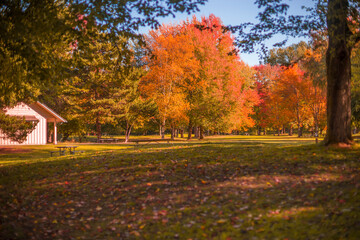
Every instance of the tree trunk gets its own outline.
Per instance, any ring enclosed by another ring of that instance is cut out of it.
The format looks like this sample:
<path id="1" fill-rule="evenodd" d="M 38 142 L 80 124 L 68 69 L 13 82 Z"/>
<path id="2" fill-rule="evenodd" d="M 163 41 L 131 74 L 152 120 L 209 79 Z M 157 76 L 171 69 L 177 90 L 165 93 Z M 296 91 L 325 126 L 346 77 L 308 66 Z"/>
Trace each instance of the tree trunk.
<path id="1" fill-rule="evenodd" d="M 317 115 L 316 113 L 314 116 L 314 136 L 316 140 L 316 143 L 318 143 L 319 131 L 319 127 Z"/>
<path id="2" fill-rule="evenodd" d="M 181 138 L 184 138 L 184 130 L 182 129 L 181 128 L 180 133 Z"/>
<path id="3" fill-rule="evenodd" d="M 192 123 L 190 119 L 188 127 L 188 135 L 187 139 L 190 140 L 192 137 Z"/>
<path id="4" fill-rule="evenodd" d="M 260 136 L 261 134 L 261 127 L 258 127 L 257 135 Z"/>
<path id="5" fill-rule="evenodd" d="M 165 137 L 165 120 L 166 122 L 165 118 L 164 118 L 161 125 L 161 139 L 164 139 Z"/>
<path id="6" fill-rule="evenodd" d="M 175 129 L 172 125 L 171 127 L 171 140 L 174 140 L 175 136 Z"/>
<path id="7" fill-rule="evenodd" d="M 290 126 L 289 131 L 289 136 L 292 136 L 293 134 L 293 130 L 292 126 Z"/>
<path id="8" fill-rule="evenodd" d="M 351 32 L 347 24 L 348 9 L 349 5 L 348 0 L 329 0 L 328 3 L 327 22 L 329 38 L 329 43 L 326 56 L 327 76 L 327 131 L 325 139 L 325 145 L 336 144 L 349 144 L 352 142 L 351 127 L 351 99 L 350 95 L 351 83 L 350 84 L 351 76 L 351 49 L 350 42 Z"/>
<path id="9" fill-rule="evenodd" d="M 194 132 L 195 138 L 199 138 L 199 127 L 194 127 Z"/>
<path id="10" fill-rule="evenodd" d="M 301 137 L 302 135 L 302 129 L 301 125 L 298 125 L 298 137 Z"/>
<path id="11" fill-rule="evenodd" d="M 99 116 L 97 116 L 96 121 L 96 128 L 97 140 L 98 144 L 100 142 L 101 134 L 101 124 L 99 118 Z"/>
<path id="12" fill-rule="evenodd" d="M 200 141 L 202 139 L 204 139 L 204 131 L 202 126 L 200 126 L 199 129 L 199 137 Z"/>
<path id="13" fill-rule="evenodd" d="M 131 133 L 132 125 L 130 125 L 127 123 L 125 134 L 125 142 L 126 144 L 129 140 L 130 134 Z"/>

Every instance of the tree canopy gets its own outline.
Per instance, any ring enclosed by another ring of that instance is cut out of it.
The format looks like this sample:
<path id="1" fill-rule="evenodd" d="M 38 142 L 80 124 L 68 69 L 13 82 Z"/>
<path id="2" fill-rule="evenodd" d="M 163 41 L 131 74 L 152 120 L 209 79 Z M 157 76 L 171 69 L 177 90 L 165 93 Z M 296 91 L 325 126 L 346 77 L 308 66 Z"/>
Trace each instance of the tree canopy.
<path id="1" fill-rule="evenodd" d="M 112 38 L 116 38 L 120 35 L 135 36 L 140 26 L 148 26 L 155 27 L 159 26 L 158 18 L 171 15 L 177 12 L 186 12 L 190 13 L 198 10 L 198 4 L 204 4 L 205 0 L 190 0 L 122 1 L 118 0 L 106 1 L 64 0 L 66 1 L 48 0 L 35 1 L 31 0 L 6 0 L 0 2 L 0 62 L 1 66 L 0 83 L 0 108 L 13 105 L 20 101 L 24 101 L 35 98 L 39 93 L 39 91 L 50 83 L 67 77 L 72 67 L 65 56 L 69 51 L 69 45 L 75 43 L 80 44 L 85 43 L 90 34 L 84 34 L 83 25 L 95 27 L 101 32 L 109 32 Z"/>
<path id="2" fill-rule="evenodd" d="M 355 45 L 360 39 L 359 23 L 360 19 L 359 11 L 360 7 L 360 2 L 356 0 L 324 0 L 316 1 L 313 7 L 306 7 L 308 15 L 288 15 L 287 12 L 290 6 L 282 0 L 258 0 L 254 2 L 261 10 L 257 17 L 260 23 L 246 23 L 233 27 L 229 28 L 235 32 L 238 32 L 240 37 L 238 43 L 239 46 L 246 51 L 254 51 L 254 46 L 260 43 L 262 50 L 267 50 L 263 42 L 277 34 L 281 34 L 294 37 L 308 35 L 315 31 L 322 31 L 327 33 L 329 43 L 326 56 L 327 82 L 327 135 L 325 139 L 325 144 L 349 144 L 352 142 L 351 127 L 351 96 L 350 92 L 351 86 L 350 82 L 351 78 L 351 52 Z M 275 45 L 280 47 L 286 43 L 286 39 L 282 42 Z"/>
<path id="3" fill-rule="evenodd" d="M 159 26 L 158 18 L 173 15 L 177 12 L 185 12 L 190 13 L 198 10 L 199 4 L 204 4 L 207 0 L 160 0 L 146 1 L 138 0 L 132 1 L 112 0 L 106 1 L 66 0 L 62 1 L 54 0 L 5 0 L 0 2 L 0 114 L 2 118 L 6 118 L 3 111 L 6 107 L 10 107 L 20 102 L 27 102 L 34 101 L 44 91 L 59 84 L 62 80 L 71 78 L 77 70 L 73 60 L 72 51 L 75 46 L 85 47 L 90 46 L 89 42 L 94 36 L 92 31 L 86 31 L 95 27 L 98 32 L 107 34 L 96 36 L 116 41 L 120 36 L 131 37 L 141 37 L 135 32 L 142 26 L 148 26 L 155 27 Z M 16 134 L 16 128 L 13 128 L 13 133 Z M 0 130 L 7 126 L 1 125 Z"/>

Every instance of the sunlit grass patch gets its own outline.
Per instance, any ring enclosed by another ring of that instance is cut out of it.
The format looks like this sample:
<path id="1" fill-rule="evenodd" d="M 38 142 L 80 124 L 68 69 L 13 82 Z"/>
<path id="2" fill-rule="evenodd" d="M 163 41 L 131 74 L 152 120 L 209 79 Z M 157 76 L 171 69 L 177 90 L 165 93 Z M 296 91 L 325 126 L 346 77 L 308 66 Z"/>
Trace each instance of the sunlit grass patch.
<path id="1" fill-rule="evenodd" d="M 224 136 L 197 141 L 154 144 L 79 144 L 79 149 L 86 150 L 84 154 L 50 157 L 48 151 L 56 147 L 52 145 L 23 147 L 32 151 L 15 154 L 1 155 L 0 178 L 0 204 L 5 207 L 1 208 L 0 215 L 4 227 L 0 228 L 1 236 L 12 239 L 66 239 L 70 238 L 89 239 L 229 239 L 339 239 L 344 236 L 348 239 L 355 239 L 359 236 L 360 216 L 360 149 L 356 146 L 350 149 L 338 149 L 319 146 L 310 141 L 301 142 L 284 137 L 285 142 L 271 140 L 274 136 L 264 139 L 248 136 Z"/>

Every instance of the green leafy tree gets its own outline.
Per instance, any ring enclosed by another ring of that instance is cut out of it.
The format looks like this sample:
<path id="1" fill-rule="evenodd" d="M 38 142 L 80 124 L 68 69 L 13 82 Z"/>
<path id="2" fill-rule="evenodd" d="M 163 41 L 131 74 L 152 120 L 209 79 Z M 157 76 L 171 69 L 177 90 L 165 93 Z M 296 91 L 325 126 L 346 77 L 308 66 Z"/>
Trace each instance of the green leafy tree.
<path id="1" fill-rule="evenodd" d="M 62 141 L 66 141 L 68 140 L 70 136 L 76 136 L 78 137 L 80 142 L 85 135 L 87 133 L 88 129 L 86 124 L 83 123 L 86 122 L 82 119 L 78 117 L 70 120 L 65 123 L 61 124 L 59 127 L 59 133 L 63 134 L 62 135 Z"/>
<path id="2" fill-rule="evenodd" d="M 287 67 L 291 66 L 295 63 L 299 63 L 299 61 L 303 59 L 305 55 L 305 52 L 308 48 L 308 44 L 303 41 L 297 44 L 292 44 L 291 46 L 283 48 L 274 48 L 270 50 L 268 54 L 265 58 L 265 63 L 269 64 L 273 66 L 278 65 Z"/>
<path id="3" fill-rule="evenodd" d="M 137 35 L 136 31 L 142 26 L 149 26 L 154 27 L 159 26 L 158 18 L 173 15 L 177 12 L 185 12 L 190 13 L 198 10 L 198 5 L 204 4 L 207 0 L 156 0 L 148 1 L 138 0 L 112 1 L 108 0 L 104 1 L 68 0 L 63 1 L 53 0 L 5 0 L 0 2 L 0 109 L 13 106 L 19 102 L 29 102 L 37 99 L 44 90 L 57 85 L 60 81 L 69 79 L 78 67 L 74 63 L 70 53 L 74 44 L 81 46 L 85 52 L 87 47 L 92 48 L 88 41 L 93 37 L 90 33 L 84 35 L 84 27 L 95 27 L 100 33 L 108 33 L 105 38 L 117 39 L 119 35 L 124 36 L 133 36 Z M 1 125 L 0 130 L 8 126 Z"/>
<path id="4" fill-rule="evenodd" d="M 77 64 L 76 75 L 72 78 L 68 80 L 64 86 L 64 96 L 69 106 L 69 111 L 68 116 L 69 120 L 80 117 L 88 124 L 95 124 L 95 130 L 99 141 L 102 134 L 101 125 L 107 123 L 115 123 L 115 118 L 118 113 L 117 108 L 119 104 L 121 104 L 119 95 L 123 94 L 122 85 L 122 75 L 127 71 L 126 67 L 128 63 L 127 54 L 128 48 L 127 46 L 128 40 L 120 38 L 114 43 L 110 41 L 103 41 L 104 37 L 100 37 L 93 39 L 84 50 L 80 46 L 74 50 L 73 56 Z"/>
<path id="5" fill-rule="evenodd" d="M 122 85 L 122 90 L 119 95 L 120 100 L 116 111 L 119 113 L 116 118 L 116 122 L 124 129 L 125 133 L 125 142 L 128 142 L 132 129 L 135 127 L 143 125 L 143 124 L 156 114 L 156 107 L 154 103 L 150 100 L 143 99 L 140 94 L 139 88 L 139 83 L 144 71 L 143 70 L 136 61 L 137 58 L 133 58 L 133 63 L 122 77 L 123 80 Z"/>
<path id="6" fill-rule="evenodd" d="M 23 118 L 19 118 L 15 116 L 9 116 L 4 114 L 6 113 L 0 113 L 0 126 L 2 126 L 0 133 L 2 136 L 0 137 L 4 137 L 11 140 L 11 141 L 15 141 L 21 143 L 25 141 L 28 135 L 29 134 L 34 130 L 37 124 L 37 122 L 28 122 Z"/>

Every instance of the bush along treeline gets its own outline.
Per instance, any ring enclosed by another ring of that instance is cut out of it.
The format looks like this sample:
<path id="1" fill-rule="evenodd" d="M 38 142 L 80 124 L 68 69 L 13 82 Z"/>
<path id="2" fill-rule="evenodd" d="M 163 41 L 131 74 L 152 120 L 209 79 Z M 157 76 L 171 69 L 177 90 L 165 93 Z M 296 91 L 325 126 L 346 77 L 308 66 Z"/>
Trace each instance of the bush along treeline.
<path id="1" fill-rule="evenodd" d="M 265 64 L 250 67 L 241 60 L 232 35 L 222 24 L 221 20 L 213 15 L 199 19 L 194 17 L 178 24 L 168 24 L 151 31 L 142 38 L 118 37 L 115 41 L 106 37 L 106 33 L 98 32 L 97 28 L 84 25 L 83 33 L 89 35 L 87 45 L 72 42 L 69 46 L 69 53 L 65 56 L 73 62 L 72 74 L 60 86 L 50 90 L 41 96 L 69 121 L 59 127 L 62 140 L 68 140 L 70 136 L 77 136 L 80 141 L 88 134 L 96 135 L 97 141 L 104 135 L 125 135 L 125 142 L 129 141 L 130 134 L 141 135 L 158 133 L 163 139 L 166 132 L 172 137 L 202 138 L 210 134 L 230 133 L 283 134 L 302 136 L 305 131 L 316 137 L 326 132 L 326 85 L 325 54 L 327 47 L 327 40 L 324 33 L 313 33 L 310 43 L 301 42 L 285 48 L 271 49 L 265 59 Z M 354 128 L 358 121 L 354 120 Z"/>

